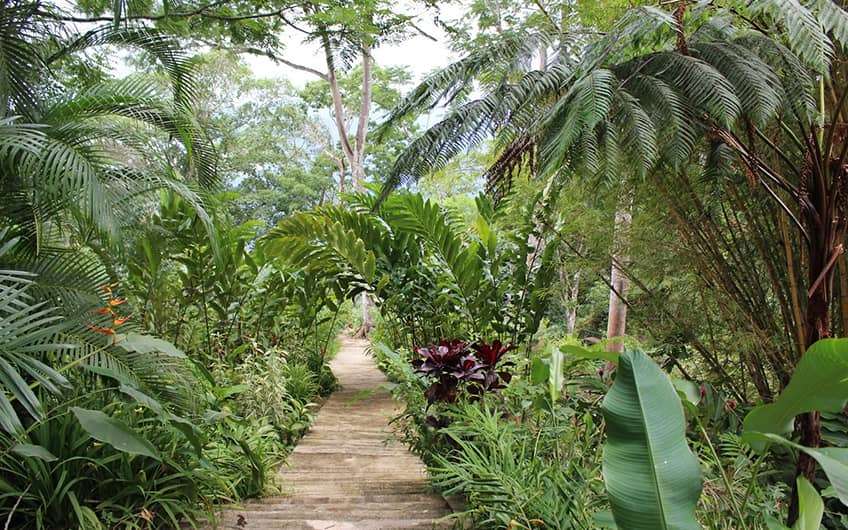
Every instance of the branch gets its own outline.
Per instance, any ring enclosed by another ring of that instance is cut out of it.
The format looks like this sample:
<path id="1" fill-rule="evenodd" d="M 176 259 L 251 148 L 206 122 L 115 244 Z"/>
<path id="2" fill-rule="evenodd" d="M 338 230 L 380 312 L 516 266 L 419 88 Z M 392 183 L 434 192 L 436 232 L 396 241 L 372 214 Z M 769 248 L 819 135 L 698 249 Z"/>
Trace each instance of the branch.
<path id="1" fill-rule="evenodd" d="M 438 39 L 427 32 L 410 20 L 408 23 L 413 29 L 421 35 L 435 42 L 438 42 Z"/>
<path id="2" fill-rule="evenodd" d="M 121 17 L 122 20 L 135 20 L 158 21 L 173 18 L 187 18 L 197 16 L 204 16 L 211 19 L 223 21 L 235 21 L 280 16 L 285 12 L 294 6 L 289 6 L 270 12 L 262 12 L 253 14 L 237 15 L 223 15 L 207 13 L 207 11 L 227 3 L 231 0 L 218 0 L 189 11 L 179 12 L 157 15 L 133 15 Z M 99 22 L 111 22 L 115 20 L 114 16 L 105 16 L 84 17 L 64 15 L 60 15 L 44 11 L 38 11 L 39 15 L 56 20 L 68 22 L 88 23 Z"/>
<path id="3" fill-rule="evenodd" d="M 229 46 L 225 46 L 216 42 L 200 39 L 195 39 L 200 42 L 214 48 L 239 54 L 244 53 L 266 57 L 277 63 L 283 64 L 292 68 L 312 74 L 325 81 L 329 81 L 328 74 L 313 68 L 293 62 L 277 55 L 271 51 L 249 46 L 241 46 L 237 47 Z"/>
<path id="4" fill-rule="evenodd" d="M 367 45 L 363 50 L 363 70 L 362 93 L 362 101 L 360 109 L 355 141 L 357 156 L 361 156 L 364 152 L 367 129 L 368 118 L 370 114 L 371 101 L 372 81 L 371 75 L 372 69 L 373 59 L 370 53 L 370 49 Z"/>
<path id="5" fill-rule="evenodd" d="M 325 73 L 307 66 L 298 64 L 290 61 L 281 57 L 276 56 L 269 52 L 267 56 L 268 56 L 273 60 L 298 70 L 313 74 L 314 75 L 325 81 L 329 81 L 329 76 Z"/>
<path id="6" fill-rule="evenodd" d="M 543 15 L 548 21 L 551 24 L 552 28 L 557 29 L 559 26 L 554 20 L 545 8 L 541 1 L 537 0 L 533 0 L 535 5 L 537 6 Z"/>

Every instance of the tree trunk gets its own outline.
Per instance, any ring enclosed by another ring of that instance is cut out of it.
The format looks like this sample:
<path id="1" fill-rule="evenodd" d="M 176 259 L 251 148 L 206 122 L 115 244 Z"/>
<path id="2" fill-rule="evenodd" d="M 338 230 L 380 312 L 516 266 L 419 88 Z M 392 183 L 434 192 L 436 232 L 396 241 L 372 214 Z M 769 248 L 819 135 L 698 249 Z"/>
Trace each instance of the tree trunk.
<path id="1" fill-rule="evenodd" d="M 364 183 L 365 179 L 364 163 L 368 121 L 370 116 L 372 85 L 372 59 L 369 45 L 363 45 L 362 54 L 363 79 L 362 84 L 362 101 L 358 114 L 357 127 L 352 145 L 348 136 L 348 132 L 342 97 L 336 74 L 329 40 L 325 37 L 323 41 L 326 61 L 328 69 L 327 80 L 330 86 L 335 124 L 340 138 L 340 142 L 351 173 L 353 189 L 358 192 L 365 191 Z M 373 320 L 371 314 L 371 308 L 373 304 L 368 294 L 364 292 L 360 295 L 359 299 L 362 321 L 362 325 L 355 335 L 359 337 L 366 337 L 373 327 Z M 343 187 L 343 174 L 340 181 L 340 187 Z"/>
<path id="2" fill-rule="evenodd" d="M 840 281 L 840 304 L 839 302 L 842 328 L 841 336 L 848 336 L 848 260 L 844 253 L 838 260 L 838 269 Z"/>
<path id="3" fill-rule="evenodd" d="M 624 336 L 626 332 L 626 324 L 627 306 L 625 301 L 629 286 L 629 280 L 622 268 L 626 268 L 628 260 L 629 232 L 632 220 L 632 211 L 633 197 L 632 193 L 628 190 L 621 198 L 615 217 L 614 234 L 611 255 L 612 260 L 610 282 L 611 286 L 608 313 L 607 339 L 613 339 Z M 623 339 L 609 341 L 607 349 L 614 352 L 622 352 L 624 348 Z"/>
<path id="4" fill-rule="evenodd" d="M 350 161 L 354 186 L 360 191 L 364 191 L 364 182 L 365 178 L 364 163 L 365 152 L 368 122 L 370 115 L 372 91 L 372 66 L 373 60 L 370 54 L 370 47 L 364 46 L 362 53 L 362 69 L 363 73 L 362 88 L 362 102 L 360 108 L 354 144 L 354 153 L 353 160 Z"/>
<path id="5" fill-rule="evenodd" d="M 365 180 L 364 161 L 368 121 L 370 113 L 372 78 L 371 74 L 373 61 L 370 55 L 370 49 L 366 45 L 362 53 L 363 76 L 362 87 L 362 100 L 354 143 L 354 152 L 350 164 L 354 189 L 358 192 L 365 192 L 364 182 Z M 367 292 L 363 292 L 360 298 L 360 304 L 362 324 L 360 329 L 356 335 L 365 338 L 373 328 L 372 308 L 373 302 Z"/>
<path id="6" fill-rule="evenodd" d="M 360 328 L 355 332 L 354 337 L 363 338 L 367 337 L 370 332 L 373 328 L 373 318 L 371 313 L 371 309 L 373 304 L 368 294 L 364 292 L 359 296 L 359 304 L 362 322 Z"/>
<path id="7" fill-rule="evenodd" d="M 571 285 L 569 286 L 568 300 L 569 306 L 566 321 L 566 330 L 569 335 L 573 335 L 576 327 L 577 309 L 577 303 L 579 292 L 579 288 L 580 270 L 574 273 Z"/>
<path id="8" fill-rule="evenodd" d="M 804 319 L 806 345 L 803 353 L 814 343 L 832 335 L 831 308 L 834 301 L 834 282 L 838 259 L 843 255 L 845 235 L 844 205 L 835 200 L 825 191 L 830 189 L 828 180 L 819 171 L 809 170 L 812 182 L 808 193 L 812 208 L 801 209 L 803 221 L 808 233 L 808 264 L 807 279 L 809 287 L 807 304 Z M 804 446 L 815 448 L 821 446 L 821 418 L 818 410 L 795 417 L 795 430 Z M 816 461 L 802 451 L 798 457 L 796 476 L 803 476 L 812 482 L 815 478 Z M 799 518 L 799 502 L 796 483 L 793 483 L 793 490 L 788 519 L 790 526 Z M 836 182 L 843 182 L 847 175 L 842 168 L 832 168 L 833 172 L 831 176 Z"/>

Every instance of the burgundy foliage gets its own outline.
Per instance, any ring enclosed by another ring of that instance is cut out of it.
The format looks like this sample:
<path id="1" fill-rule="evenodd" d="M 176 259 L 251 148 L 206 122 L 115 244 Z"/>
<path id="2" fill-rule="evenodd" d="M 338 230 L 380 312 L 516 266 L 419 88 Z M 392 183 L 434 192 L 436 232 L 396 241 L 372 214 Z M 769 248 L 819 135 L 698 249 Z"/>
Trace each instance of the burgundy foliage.
<path id="1" fill-rule="evenodd" d="M 472 395 L 479 395 L 486 391 L 499 389 L 509 382 L 511 376 L 508 372 L 495 370 L 498 365 L 502 367 L 508 364 L 500 362 L 504 355 L 514 347 L 506 345 L 497 340 L 491 343 L 479 342 L 472 345 L 464 341 L 455 339 L 450 341 L 444 340 L 435 345 L 417 348 L 416 353 L 420 356 L 412 361 L 415 370 L 431 379 L 432 383 L 425 393 L 429 403 L 440 402 L 453 403 L 458 398 L 460 386 L 465 384 Z"/>

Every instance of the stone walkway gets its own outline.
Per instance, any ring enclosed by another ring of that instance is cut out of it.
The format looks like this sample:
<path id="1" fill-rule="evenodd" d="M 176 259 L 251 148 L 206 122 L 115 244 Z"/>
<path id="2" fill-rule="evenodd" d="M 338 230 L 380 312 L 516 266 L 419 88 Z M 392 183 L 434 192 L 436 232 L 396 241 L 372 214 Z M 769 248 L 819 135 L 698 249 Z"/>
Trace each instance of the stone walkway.
<path id="1" fill-rule="evenodd" d="M 286 496 L 264 498 L 227 511 L 217 528 L 259 530 L 282 529 L 369 529 L 432 528 L 437 526 L 436 520 L 451 513 L 442 497 L 429 491 L 425 468 L 419 458 L 408 451 L 403 444 L 393 439 L 388 422 L 399 409 L 386 387 L 387 380 L 364 350 L 367 342 L 343 337 L 342 348 L 330 365 L 342 388 L 332 395 L 320 410 L 310 432 L 300 441 L 279 476 Z"/>

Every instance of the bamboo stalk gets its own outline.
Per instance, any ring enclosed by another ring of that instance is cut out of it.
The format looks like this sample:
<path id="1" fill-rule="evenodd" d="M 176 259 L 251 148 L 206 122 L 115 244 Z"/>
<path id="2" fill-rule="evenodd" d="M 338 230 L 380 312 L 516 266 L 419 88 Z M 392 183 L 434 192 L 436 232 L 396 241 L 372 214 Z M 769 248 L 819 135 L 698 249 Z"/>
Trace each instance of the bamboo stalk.
<path id="1" fill-rule="evenodd" d="M 795 260 L 788 230 L 788 223 L 784 215 L 779 215 L 780 224 L 781 238 L 783 243 L 787 269 L 787 275 L 794 319 L 794 325 L 796 340 L 797 351 L 799 358 L 801 352 L 804 351 L 806 340 L 805 328 L 804 323 L 795 268 Z"/>
<path id="2" fill-rule="evenodd" d="M 840 297 L 839 301 L 842 329 L 842 336 L 848 336 L 848 260 L 844 254 L 838 259 L 838 268 L 840 292 Z"/>

